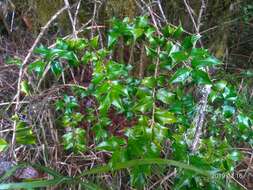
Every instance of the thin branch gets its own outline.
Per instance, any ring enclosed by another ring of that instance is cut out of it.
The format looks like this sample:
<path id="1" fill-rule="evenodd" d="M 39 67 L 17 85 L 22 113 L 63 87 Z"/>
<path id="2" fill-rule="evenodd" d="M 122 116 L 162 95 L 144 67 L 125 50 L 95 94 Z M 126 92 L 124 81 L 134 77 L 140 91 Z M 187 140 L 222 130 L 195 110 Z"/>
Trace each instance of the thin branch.
<path id="1" fill-rule="evenodd" d="M 162 6 L 160 0 L 157 0 L 157 2 L 159 9 L 166 24 L 168 24 L 168 21 L 166 17 L 162 8 Z"/>
<path id="2" fill-rule="evenodd" d="M 161 34 L 160 29 L 159 31 L 158 25 L 152 10 L 149 5 L 144 2 L 144 0 L 141 0 L 141 1 L 147 8 L 151 16 L 152 21 L 156 29 L 158 35 L 160 36 Z M 155 100 L 156 92 L 156 88 L 153 88 L 152 95 L 153 100 L 152 113 L 151 128 L 153 128 L 155 123 L 155 113 L 156 107 Z M 158 57 L 155 64 L 155 70 L 154 77 L 156 80 L 159 73 L 159 68 L 160 62 L 159 57 Z M 160 51 L 160 47 L 158 47 L 157 49 L 157 53 L 159 56 L 161 49 Z"/>
<path id="3" fill-rule="evenodd" d="M 151 18 L 154 25 L 158 34 L 161 35 L 161 33 L 158 27 L 158 25 L 156 21 L 152 10 L 148 4 L 146 4 L 144 0 L 140 0 L 146 7 L 147 8 L 149 13 L 150 13 Z"/>
<path id="4" fill-rule="evenodd" d="M 73 20 L 74 26 L 74 28 L 76 28 L 77 20 L 78 15 L 81 3 L 81 0 L 79 0 L 78 4 L 77 5 L 76 11 L 74 17 L 74 22 Z M 76 35 L 77 35 L 77 34 L 76 33 Z"/>
<path id="5" fill-rule="evenodd" d="M 70 5 L 68 0 L 64 0 L 65 5 L 67 8 L 67 10 L 69 17 L 72 27 L 73 31 L 73 38 L 77 38 L 76 34 L 76 30 L 74 20 L 70 11 Z"/>
<path id="6" fill-rule="evenodd" d="M 46 24 L 44 27 L 42 27 L 41 31 L 37 37 L 31 48 L 30 48 L 28 53 L 20 67 L 19 74 L 18 82 L 17 87 L 17 93 L 15 97 L 16 101 L 15 112 L 16 114 L 19 110 L 21 89 L 21 85 L 23 73 L 24 69 L 28 62 L 32 54 L 32 53 L 47 29 L 48 29 L 51 24 L 61 13 L 67 9 L 67 8 L 65 5 L 64 7 L 57 11 Z M 14 155 L 15 154 L 13 150 L 14 150 L 15 142 L 15 135 L 17 122 L 15 120 L 13 128 L 12 144 L 11 149 L 11 153 L 12 151 Z"/>

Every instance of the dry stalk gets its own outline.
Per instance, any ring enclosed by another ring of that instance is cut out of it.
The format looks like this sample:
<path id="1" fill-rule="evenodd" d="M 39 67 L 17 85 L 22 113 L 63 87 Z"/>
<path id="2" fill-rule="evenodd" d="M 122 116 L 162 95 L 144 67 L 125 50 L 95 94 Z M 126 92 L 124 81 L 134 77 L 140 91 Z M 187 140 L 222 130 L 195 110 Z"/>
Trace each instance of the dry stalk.
<path id="1" fill-rule="evenodd" d="M 15 111 L 16 115 L 19 110 L 20 104 L 21 85 L 23 74 L 24 69 L 28 62 L 32 54 L 32 53 L 42 37 L 51 24 L 61 13 L 67 9 L 67 8 L 65 5 L 64 7 L 57 11 L 46 24 L 44 27 L 42 27 L 41 31 L 37 37 L 31 48 L 30 48 L 28 53 L 20 67 L 19 74 L 18 82 L 17 87 L 17 93 L 15 97 L 16 101 Z M 12 155 L 13 153 L 14 158 L 16 157 L 15 154 L 14 148 L 15 144 L 16 132 L 16 127 L 17 123 L 16 121 L 14 122 L 13 131 L 12 141 L 11 150 L 10 148 Z"/>

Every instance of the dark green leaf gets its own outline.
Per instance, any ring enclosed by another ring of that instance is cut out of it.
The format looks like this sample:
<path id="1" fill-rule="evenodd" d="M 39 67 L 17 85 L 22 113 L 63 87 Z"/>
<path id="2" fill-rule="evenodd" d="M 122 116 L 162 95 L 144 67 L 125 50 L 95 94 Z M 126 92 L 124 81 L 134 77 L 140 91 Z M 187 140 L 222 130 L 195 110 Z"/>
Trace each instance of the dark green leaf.
<path id="1" fill-rule="evenodd" d="M 172 53 L 171 52 L 171 57 L 172 57 L 174 61 L 179 62 L 186 61 L 188 59 L 189 55 L 186 51 L 180 51 Z"/>
<path id="2" fill-rule="evenodd" d="M 222 80 L 220 81 L 219 81 L 214 84 L 214 88 L 218 90 L 219 91 L 223 90 L 226 86 L 227 85 L 227 81 Z"/>
<path id="3" fill-rule="evenodd" d="M 189 36 L 184 39 L 182 43 L 182 47 L 186 50 L 187 50 L 195 46 L 196 42 L 200 39 L 201 36 L 197 35 L 192 35 L 194 36 Z"/>
<path id="4" fill-rule="evenodd" d="M 92 58 L 92 54 L 90 52 L 86 51 L 82 58 L 83 59 L 81 59 L 83 64 L 87 64 Z"/>
<path id="5" fill-rule="evenodd" d="M 212 84 L 212 83 L 207 73 L 201 70 L 193 70 L 192 75 L 193 80 L 198 84 Z"/>
<path id="6" fill-rule="evenodd" d="M 224 105 L 223 108 L 223 113 L 226 118 L 232 117 L 233 116 L 235 112 L 235 108 L 231 106 L 228 105 Z"/>
<path id="7" fill-rule="evenodd" d="M 197 58 L 192 60 L 192 66 L 196 68 L 206 67 L 213 66 L 217 65 L 221 63 L 219 60 L 214 57 L 207 57 L 209 58 L 201 59 L 197 59 Z"/>
<path id="8" fill-rule="evenodd" d="M 142 85 L 144 85 L 146 87 L 150 88 L 154 88 L 156 85 L 156 81 L 154 77 L 145 77 L 142 81 Z"/>
<path id="9" fill-rule="evenodd" d="M 166 104 L 170 104 L 175 98 L 175 94 L 168 91 L 164 88 L 162 88 L 158 90 L 156 94 L 157 99 L 161 101 Z"/>
<path id="10" fill-rule="evenodd" d="M 142 98 L 135 106 L 135 110 L 140 111 L 140 112 L 144 113 L 151 110 L 153 105 L 153 101 L 152 97 L 148 96 L 146 96 Z"/>
<path id="11" fill-rule="evenodd" d="M 191 55 L 192 57 L 197 59 L 198 58 L 204 58 L 208 56 L 209 56 L 208 50 L 207 49 L 199 48 L 193 48 L 191 51 Z"/>
<path id="12" fill-rule="evenodd" d="M 191 71 L 191 69 L 189 68 L 184 67 L 179 69 L 178 69 L 175 74 L 171 77 L 170 82 L 173 83 L 185 82 L 190 75 Z"/>
<path id="13" fill-rule="evenodd" d="M 46 65 L 46 63 L 40 60 L 41 61 L 36 61 L 30 64 L 29 63 L 28 70 L 29 72 L 34 71 L 40 76 L 42 76 L 43 73 L 45 69 Z"/>
<path id="14" fill-rule="evenodd" d="M 173 37 L 178 38 L 179 38 L 184 31 L 184 30 L 181 25 L 177 27 L 173 34 Z"/>
<path id="15" fill-rule="evenodd" d="M 159 110 L 155 112 L 155 117 L 156 121 L 162 124 L 163 125 L 168 124 L 172 124 L 176 122 L 177 121 L 176 118 L 173 113 L 172 113 L 168 111 L 163 110 Z"/>
<path id="16" fill-rule="evenodd" d="M 97 144 L 97 149 L 100 150 L 113 151 L 119 149 L 120 147 L 121 146 L 125 144 L 125 141 L 126 140 L 122 139 L 116 137 L 112 137 L 106 141 L 101 142 L 98 146 Z"/>
<path id="17" fill-rule="evenodd" d="M 62 73 L 63 69 L 59 61 L 55 60 L 51 62 L 50 65 L 51 70 L 56 77 L 57 77 Z"/>

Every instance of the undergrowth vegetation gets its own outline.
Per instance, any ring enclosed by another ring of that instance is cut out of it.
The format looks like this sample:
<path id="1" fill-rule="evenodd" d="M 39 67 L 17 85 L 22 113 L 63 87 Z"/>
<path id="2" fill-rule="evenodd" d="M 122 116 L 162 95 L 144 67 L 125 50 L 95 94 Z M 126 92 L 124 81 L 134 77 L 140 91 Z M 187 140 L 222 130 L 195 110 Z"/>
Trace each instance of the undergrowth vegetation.
<path id="1" fill-rule="evenodd" d="M 181 26 L 177 27 L 169 25 L 162 28 L 157 28 L 150 24 L 147 17 L 138 17 L 131 21 L 127 17 L 123 21 L 114 19 L 108 32 L 107 47 L 100 46 L 101 36 L 96 36 L 90 39 L 58 39 L 55 46 L 51 48 L 43 46 L 38 47 L 35 51 L 41 58 L 28 65 L 29 75 L 36 75 L 36 80 L 31 82 L 27 79 L 22 82 L 22 91 L 24 96 L 33 96 L 40 89 L 46 89 L 55 85 L 61 85 L 62 93 L 50 101 L 56 112 L 54 125 L 62 136 L 61 141 L 66 152 L 70 154 L 84 154 L 91 149 L 102 152 L 106 162 L 104 166 L 85 171 L 79 176 L 64 176 L 41 166 L 36 167 L 52 175 L 55 179 L 29 182 L 24 182 L 20 184 L 1 184 L 0 189 L 4 187 L 40 187 L 65 183 L 82 183 L 87 188 L 100 188 L 91 184 L 84 177 L 88 175 L 126 169 L 129 175 L 131 186 L 138 189 L 144 189 L 149 176 L 175 172 L 175 181 L 173 189 L 239 189 L 233 180 L 236 164 L 244 157 L 236 147 L 240 144 L 247 146 L 252 145 L 252 110 L 244 110 L 248 100 L 237 93 L 236 87 L 209 74 L 208 70 L 218 71 L 223 63 L 210 54 L 208 50 L 197 46 L 200 36 L 186 34 Z M 199 123 L 195 121 L 200 104 L 201 89 L 205 86 L 210 88 L 204 128 L 201 132 L 196 151 L 192 151 L 191 147 L 195 137 L 196 127 Z M 36 139 L 32 130 L 24 120 L 15 114 L 13 121 L 17 122 L 16 143 L 21 144 L 36 144 Z M 127 58 L 119 55 L 119 49 L 124 47 L 134 47 Z M 138 67 L 133 59 L 136 49 L 139 53 Z M 5 141 L 1 139 L 0 148 L 7 146 Z M 144 57 L 149 61 L 148 67 L 144 62 Z M 15 169 L 3 177 L 11 175 Z"/>

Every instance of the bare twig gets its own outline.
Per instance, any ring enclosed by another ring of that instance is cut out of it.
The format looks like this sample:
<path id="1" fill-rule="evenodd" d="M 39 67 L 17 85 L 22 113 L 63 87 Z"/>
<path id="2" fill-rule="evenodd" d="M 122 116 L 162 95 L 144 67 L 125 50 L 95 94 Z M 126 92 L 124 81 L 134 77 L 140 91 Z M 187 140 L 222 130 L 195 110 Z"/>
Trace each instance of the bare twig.
<path id="1" fill-rule="evenodd" d="M 161 35 L 161 33 L 158 27 L 158 25 L 152 10 L 149 5 L 148 5 L 143 1 L 145 0 L 141 0 L 141 1 L 147 8 L 151 16 L 152 21 L 155 27 L 158 34 L 159 35 Z M 156 88 L 154 88 L 152 92 L 153 104 L 152 113 L 151 128 L 153 128 L 155 123 L 155 113 L 156 107 L 155 100 L 156 92 Z M 159 73 L 159 69 L 160 61 L 158 57 L 155 64 L 155 69 L 154 78 L 156 79 Z M 159 56 L 161 49 L 160 51 L 160 47 L 158 47 L 157 49 L 157 53 Z"/>
<path id="2" fill-rule="evenodd" d="M 76 28 L 77 20 L 80 7 L 81 3 L 81 0 L 79 0 L 78 4 L 77 5 L 76 11 L 74 17 L 74 22 L 73 20 L 74 26 L 74 28 Z M 76 35 L 77 35 L 77 34 L 76 33 Z"/>
<path id="3" fill-rule="evenodd" d="M 140 59 L 140 63 L 139 68 L 140 66 L 139 71 L 139 78 L 142 79 L 144 74 L 144 63 L 145 49 L 145 45 L 143 45 L 145 44 L 141 45 L 141 52 Z"/>
<path id="4" fill-rule="evenodd" d="M 159 29 L 158 25 L 154 16 L 154 14 L 152 10 L 148 4 L 146 4 L 144 0 L 140 0 L 146 7 L 148 10 L 152 19 L 152 21 L 155 27 L 158 34 L 161 35 L 161 33 Z"/>
<path id="5" fill-rule="evenodd" d="M 31 48 L 30 48 L 28 53 L 20 67 L 19 74 L 18 82 L 17 87 L 17 93 L 15 97 L 16 101 L 15 112 L 16 114 L 19 110 L 21 89 L 21 85 L 23 73 L 24 69 L 28 62 L 32 54 L 32 53 L 47 29 L 48 29 L 51 24 L 63 11 L 67 9 L 67 8 L 65 5 L 64 7 L 57 11 L 46 24 L 44 27 L 42 27 L 41 31 L 37 37 Z M 14 150 L 15 142 L 16 134 L 15 136 L 16 131 L 16 127 L 17 123 L 16 121 L 14 122 L 13 131 L 12 141 L 11 152 L 12 152 L 14 157 L 15 157 L 15 154 L 13 150 Z"/>
<path id="6" fill-rule="evenodd" d="M 65 5 L 67 8 L 67 10 L 69 17 L 72 27 L 73 31 L 73 37 L 76 38 L 77 38 L 76 34 L 76 30 L 74 20 L 70 11 L 70 5 L 68 0 L 64 0 Z"/>
<path id="7" fill-rule="evenodd" d="M 91 20 L 90 20 L 86 23 L 77 31 L 76 32 L 77 35 L 82 32 L 86 29 L 100 28 L 104 28 L 104 26 L 88 27 L 87 28 L 85 27 L 91 23 Z M 37 89 L 37 92 L 46 75 L 50 69 L 50 65 L 48 64 L 45 69 L 43 73 L 41 78 L 40 79 L 38 83 L 37 87 L 36 91 Z M 62 39 L 67 39 L 71 37 L 72 36 L 71 34 L 66 36 Z M 50 44 L 49 48 L 52 48 L 56 46 L 56 43 L 55 43 L 51 45 Z"/>
<path id="8" fill-rule="evenodd" d="M 6 106 L 12 104 L 17 104 L 17 102 L 2 102 L 4 103 L 0 103 L 0 106 Z M 29 101 L 20 101 L 19 104 L 29 104 Z"/>
<path id="9" fill-rule="evenodd" d="M 166 17 L 162 8 L 162 6 L 160 0 L 157 0 L 157 2 L 159 9 L 166 24 L 168 24 L 168 21 Z"/>

